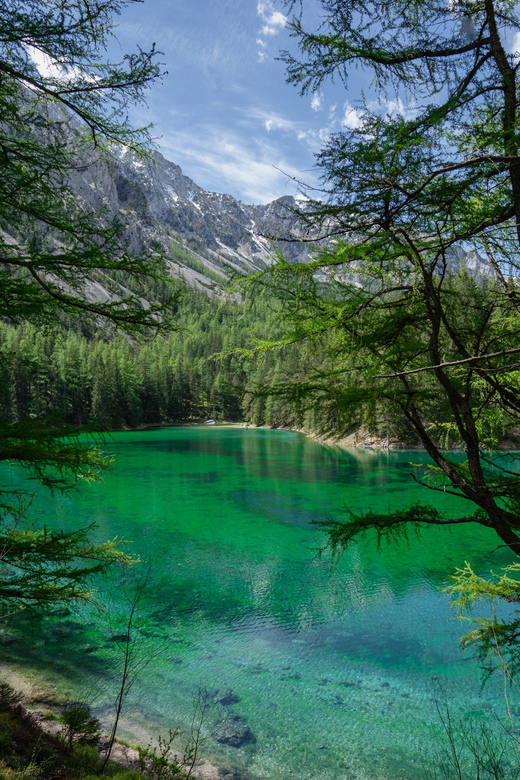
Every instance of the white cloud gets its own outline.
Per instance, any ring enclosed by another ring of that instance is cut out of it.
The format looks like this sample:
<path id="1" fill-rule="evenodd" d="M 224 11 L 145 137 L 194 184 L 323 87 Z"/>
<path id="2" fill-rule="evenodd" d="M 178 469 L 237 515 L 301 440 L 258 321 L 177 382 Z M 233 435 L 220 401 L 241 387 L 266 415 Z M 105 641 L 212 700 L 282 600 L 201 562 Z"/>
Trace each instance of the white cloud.
<path id="1" fill-rule="evenodd" d="M 266 60 L 267 56 L 265 49 L 267 46 L 267 42 L 263 40 L 259 37 L 256 41 L 257 44 L 260 48 L 257 53 L 258 57 L 258 62 L 262 63 Z"/>
<path id="2" fill-rule="evenodd" d="M 249 120 L 253 120 L 256 124 L 260 123 L 265 131 L 269 133 L 273 133 L 277 131 L 284 136 L 293 136 L 298 142 L 303 143 L 314 152 L 319 151 L 323 144 L 327 142 L 330 137 L 331 133 L 338 129 L 338 123 L 335 118 L 325 126 L 321 128 L 313 128 L 298 121 L 291 120 L 271 111 L 256 107 L 251 107 L 240 112 Z"/>
<path id="3" fill-rule="evenodd" d="M 288 19 L 285 15 L 280 12 L 276 12 L 271 13 L 268 19 L 268 24 L 278 27 L 282 28 L 286 26 Z"/>
<path id="4" fill-rule="evenodd" d="M 254 60 L 255 49 L 251 49 L 251 31 L 241 24 L 239 15 L 236 10 L 236 0 L 220 0 L 211 4 L 211 9 L 197 21 L 197 45 L 194 44 L 193 16 L 199 4 L 195 1 L 190 4 L 179 0 L 171 0 L 171 3 L 151 2 L 148 18 L 145 9 L 141 9 L 139 16 L 145 11 L 143 21 L 130 21 L 132 14 L 123 14 L 118 25 L 118 38 L 126 42 L 124 47 L 133 48 L 135 42 L 146 48 L 151 41 L 160 41 L 159 48 L 164 52 L 170 76 L 167 81 L 173 85 L 178 78 L 185 79 L 185 69 L 200 72 L 212 78 L 219 73 L 243 67 L 245 58 Z M 179 6 L 178 13 L 168 13 L 165 9 L 168 5 Z"/>
<path id="5" fill-rule="evenodd" d="M 264 110 L 260 108 L 249 108 L 243 112 L 248 118 L 260 121 L 269 133 L 273 130 L 277 130 L 289 133 L 299 133 L 303 129 L 300 123 L 281 116 L 273 112 Z"/>
<path id="6" fill-rule="evenodd" d="M 321 110 L 323 102 L 323 97 L 322 93 L 318 92 L 314 92 L 311 103 L 312 110 L 316 112 Z"/>
<path id="7" fill-rule="evenodd" d="M 288 19 L 285 15 L 280 12 L 275 10 L 271 0 L 258 0 L 257 7 L 257 12 L 264 24 L 261 30 L 261 34 L 265 36 L 272 36 L 277 34 L 286 26 Z"/>
<path id="8" fill-rule="evenodd" d="M 341 123 L 344 127 L 354 130 L 359 128 L 361 125 L 361 112 L 354 108 L 347 102 L 344 106 L 344 114 Z"/>
<path id="9" fill-rule="evenodd" d="M 320 129 L 318 131 L 314 136 L 319 140 L 321 146 L 329 140 L 330 136 L 334 129 L 334 126 L 328 126 Z"/>
<path id="10" fill-rule="evenodd" d="M 161 147 L 168 158 L 173 159 L 183 166 L 187 175 L 191 176 L 203 187 L 220 191 L 229 188 L 247 202 L 267 203 L 283 195 L 295 194 L 296 186 L 286 175 L 298 177 L 299 173 L 284 157 L 281 152 L 271 145 L 255 138 L 244 139 L 231 133 L 224 133 L 222 128 L 207 126 L 200 129 L 196 137 L 192 133 L 178 132 L 161 139 Z"/>
<path id="11" fill-rule="evenodd" d="M 273 14 L 270 18 L 270 22 L 261 28 L 261 32 L 263 35 L 272 36 L 276 35 L 285 26 L 286 22 L 286 18 L 281 14 Z M 281 22 L 278 17 L 283 17 Z"/>
<path id="12" fill-rule="evenodd" d="M 411 120 L 417 116 L 418 111 L 414 103 L 405 105 L 400 97 L 398 97 L 394 100 L 388 100 L 386 103 L 387 116 L 392 117 L 397 114 L 401 115 L 406 120 Z"/>

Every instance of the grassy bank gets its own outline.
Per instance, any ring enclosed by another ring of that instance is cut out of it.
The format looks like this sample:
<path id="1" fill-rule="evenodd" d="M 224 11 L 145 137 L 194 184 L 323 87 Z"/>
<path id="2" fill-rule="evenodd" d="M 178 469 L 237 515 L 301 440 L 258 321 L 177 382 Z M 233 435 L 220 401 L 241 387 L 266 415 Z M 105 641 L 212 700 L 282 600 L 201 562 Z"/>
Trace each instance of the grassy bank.
<path id="1" fill-rule="evenodd" d="M 116 739 L 108 763 L 103 765 L 109 738 L 97 728 L 82 731 L 74 720 L 67 717 L 71 703 L 64 701 L 36 675 L 22 675 L 7 663 L 0 663 L 0 780 L 99 780 L 109 778 L 120 780 L 189 780 L 194 777 L 203 780 L 216 780 L 224 775 L 217 768 L 195 756 L 177 755 L 172 744 L 167 747 L 168 739 L 149 740 L 147 747 L 130 745 Z"/>

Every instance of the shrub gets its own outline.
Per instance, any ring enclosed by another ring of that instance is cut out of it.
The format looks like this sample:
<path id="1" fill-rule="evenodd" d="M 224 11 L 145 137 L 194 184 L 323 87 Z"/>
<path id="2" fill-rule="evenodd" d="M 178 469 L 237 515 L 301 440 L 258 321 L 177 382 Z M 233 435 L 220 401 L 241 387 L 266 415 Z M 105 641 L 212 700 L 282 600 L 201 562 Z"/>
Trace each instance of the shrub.
<path id="1" fill-rule="evenodd" d="M 64 725 L 63 736 L 69 748 L 74 744 L 89 745 L 94 746 L 98 744 L 100 737 L 100 731 L 101 725 L 98 719 L 91 714 L 90 708 L 86 703 L 80 702 L 69 702 L 62 711 L 61 720 Z"/>
<path id="2" fill-rule="evenodd" d="M 0 682 L 0 708 L 5 710 L 13 708 L 20 704 L 22 699 L 22 695 L 14 690 L 8 683 Z"/>

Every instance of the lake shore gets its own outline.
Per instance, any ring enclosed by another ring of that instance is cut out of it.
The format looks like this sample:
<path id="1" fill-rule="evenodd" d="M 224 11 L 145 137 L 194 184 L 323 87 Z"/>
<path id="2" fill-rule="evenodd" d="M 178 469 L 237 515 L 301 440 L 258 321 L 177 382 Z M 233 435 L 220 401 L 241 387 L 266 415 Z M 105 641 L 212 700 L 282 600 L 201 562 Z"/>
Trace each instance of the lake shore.
<path id="1" fill-rule="evenodd" d="M 358 449 L 379 451 L 383 450 L 396 451 L 419 450 L 424 452 L 425 448 L 419 440 L 406 440 L 394 438 L 383 438 L 370 433 L 366 430 L 361 428 L 349 434 L 337 435 L 320 434 L 306 429 L 294 428 L 274 428 L 270 426 L 256 426 L 245 423 L 222 423 L 218 427 L 234 427 L 250 429 L 281 430 L 296 432 L 321 445 L 336 447 L 345 450 Z M 498 442 L 496 449 L 503 452 L 520 450 L 520 431 L 512 430 L 509 435 Z M 459 447 L 450 447 L 451 452 L 462 449 Z"/>
<path id="2" fill-rule="evenodd" d="M 151 430 L 166 427 L 179 427 L 208 425 L 208 427 L 223 429 L 284 430 L 302 434 L 314 442 L 327 446 L 338 447 L 344 450 L 354 449 L 373 450 L 379 451 L 384 450 L 398 451 L 415 450 L 425 451 L 424 445 L 417 439 L 406 440 L 393 437 L 381 437 L 371 433 L 362 427 L 348 434 L 331 435 L 323 434 L 301 428 L 286 428 L 282 427 L 276 428 L 268 425 L 256 426 L 246 422 L 232 422 L 226 421 L 209 424 L 201 422 L 191 422 L 169 423 L 146 426 L 135 430 Z M 508 435 L 498 442 L 496 449 L 502 451 L 520 451 L 520 430 L 512 430 Z M 455 451 L 461 447 L 451 447 Z"/>
<path id="3" fill-rule="evenodd" d="M 240 422 L 225 421 L 209 423 L 202 421 L 185 421 L 148 424 L 130 428 L 115 429 L 110 432 L 136 432 L 157 430 L 167 428 L 190 427 L 200 427 L 205 426 L 209 428 L 224 429 L 280 430 L 289 431 L 302 434 L 311 440 L 323 445 L 338 447 L 342 449 L 358 448 L 368 450 L 425 450 L 419 441 L 406 441 L 394 438 L 382 438 L 370 433 L 362 428 L 349 434 L 332 435 L 322 434 L 305 429 L 297 428 L 274 427 L 266 425 L 257 426 L 244 421 Z M 520 435 L 513 446 L 502 447 L 501 449 L 520 449 Z"/>
<path id="4" fill-rule="evenodd" d="M 207 426 L 208 428 L 223 429 L 279 430 L 299 433 L 320 444 L 348 449 L 356 448 L 380 450 L 389 449 L 393 450 L 424 449 L 419 442 L 407 442 L 396 439 L 384 439 L 369 433 L 363 429 L 347 435 L 330 435 L 320 434 L 306 429 L 296 428 L 274 427 L 266 425 L 257 426 L 246 422 L 232 422 L 228 421 L 216 422 L 209 424 L 202 421 L 196 422 L 191 421 L 187 422 L 163 423 L 142 426 L 131 429 L 118 429 L 122 431 L 137 431 L 156 430 L 164 428 L 189 427 L 196 427 Z"/>
<path id="5" fill-rule="evenodd" d="M 47 733 L 55 735 L 61 733 L 62 725 L 54 718 L 61 713 L 62 701 L 61 696 L 42 676 L 36 669 L 26 670 L 22 673 L 12 664 L 0 659 L 0 681 L 7 684 L 22 697 L 21 703 L 25 710 L 33 716 L 41 729 Z M 129 717 L 121 719 L 121 726 L 124 731 L 132 736 L 131 744 L 116 740 L 111 753 L 111 761 L 129 769 L 139 769 L 139 747 L 147 748 L 157 742 L 152 733 L 132 722 Z M 197 764 L 194 777 L 200 780 L 220 780 L 224 774 L 228 774 L 224 769 L 224 773 L 213 763 L 201 758 Z M 100 751 L 101 753 L 109 738 L 108 734 L 103 734 L 100 741 Z"/>

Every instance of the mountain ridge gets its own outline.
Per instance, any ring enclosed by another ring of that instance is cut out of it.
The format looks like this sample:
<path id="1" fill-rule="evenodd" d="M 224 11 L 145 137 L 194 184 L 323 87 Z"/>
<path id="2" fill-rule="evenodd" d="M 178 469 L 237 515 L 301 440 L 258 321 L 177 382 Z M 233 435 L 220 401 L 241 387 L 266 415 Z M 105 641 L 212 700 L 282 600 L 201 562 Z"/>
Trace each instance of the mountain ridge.
<path id="1" fill-rule="evenodd" d="M 75 171 L 71 177 L 71 187 L 76 196 L 87 208 L 98 209 L 105 208 L 115 215 L 122 229 L 125 243 L 131 252 L 145 253 L 150 246 L 159 244 L 168 260 L 168 269 L 172 276 L 182 280 L 193 288 L 202 290 L 209 296 L 219 295 L 233 276 L 251 274 L 265 269 L 274 262 L 278 250 L 292 263 L 307 262 L 311 256 L 313 237 L 319 244 L 320 238 L 317 232 L 310 232 L 296 212 L 303 205 L 291 195 L 283 196 L 265 205 L 246 204 L 227 194 L 206 191 L 183 173 L 180 166 L 164 157 L 160 151 L 153 151 L 147 158 L 139 158 L 126 147 L 117 147 L 110 155 L 98 156 L 81 170 Z M 450 264 L 456 273 L 463 263 L 472 276 L 489 276 L 489 268 L 474 250 L 466 251 L 457 247 L 451 251 Z M 99 280 L 89 290 L 90 296 L 109 295 Z"/>

